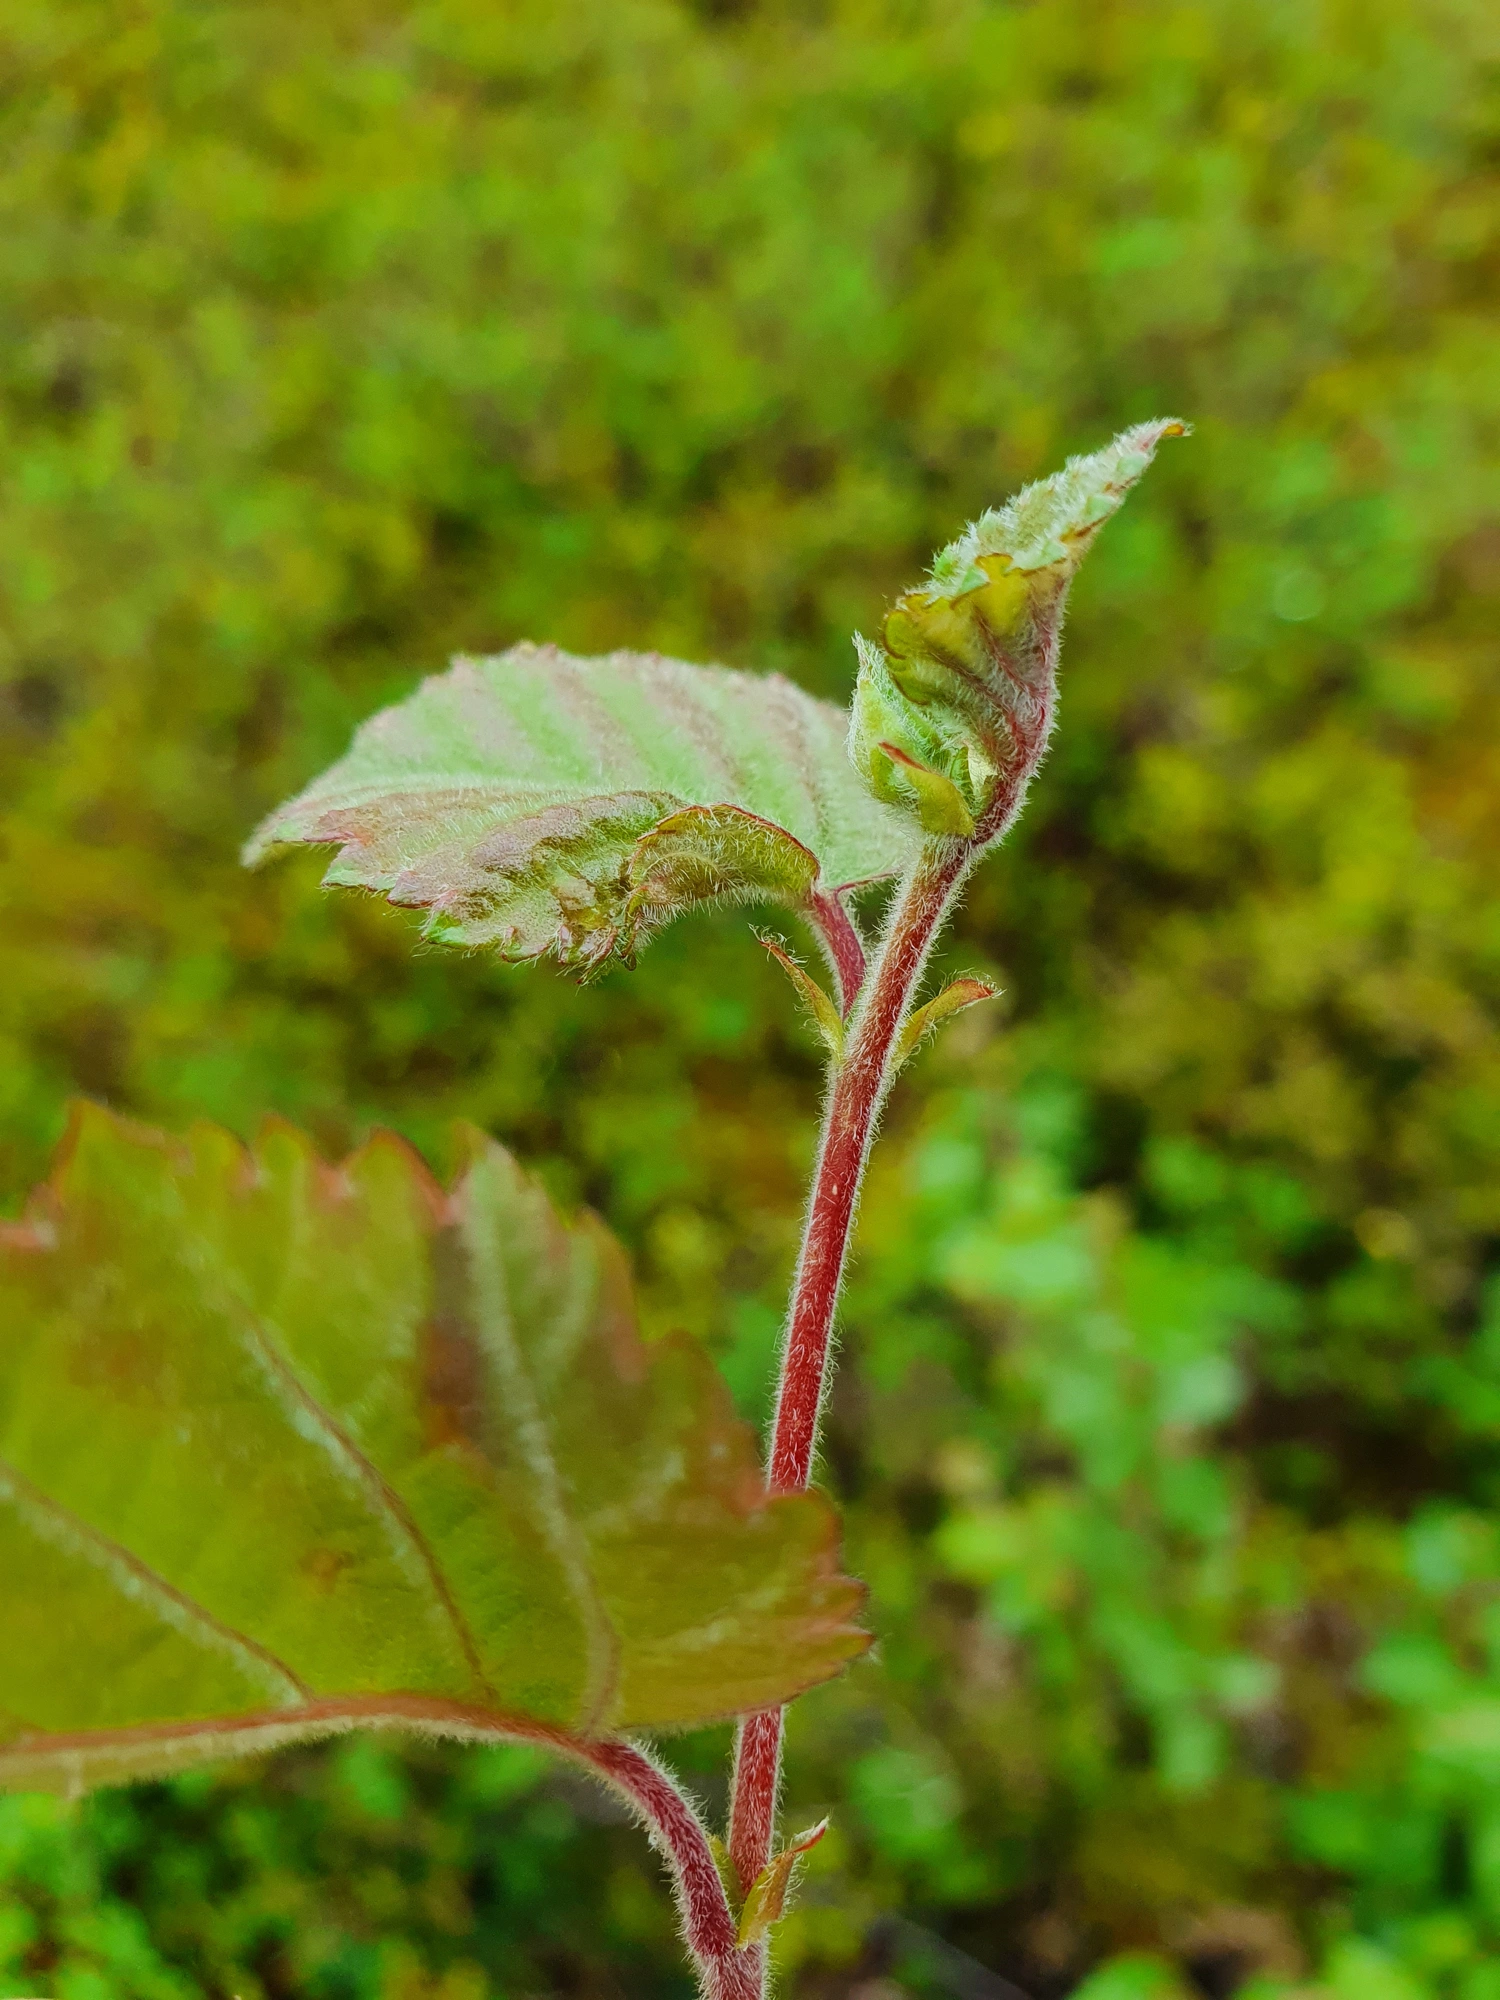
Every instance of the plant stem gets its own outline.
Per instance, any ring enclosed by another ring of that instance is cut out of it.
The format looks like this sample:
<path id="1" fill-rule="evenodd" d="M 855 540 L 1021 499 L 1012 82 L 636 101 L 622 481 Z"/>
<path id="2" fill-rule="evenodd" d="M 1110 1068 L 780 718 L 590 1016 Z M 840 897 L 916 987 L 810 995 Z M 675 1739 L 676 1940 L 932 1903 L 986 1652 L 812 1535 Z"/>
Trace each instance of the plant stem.
<path id="1" fill-rule="evenodd" d="M 806 912 L 835 977 L 840 1015 L 846 1018 L 863 984 L 866 968 L 864 949 L 858 930 L 836 891 L 813 893 Z"/>
<path id="2" fill-rule="evenodd" d="M 882 1105 L 892 1079 L 894 1051 L 927 957 L 981 844 L 975 841 L 929 840 L 898 896 L 854 1015 L 846 1055 L 833 1072 L 787 1324 L 768 1467 L 768 1486 L 775 1494 L 803 1490 L 810 1480 L 826 1383 L 833 1323 L 861 1184 Z M 729 1847 L 745 1893 L 771 1858 L 779 1783 L 782 1712 L 777 1708 L 743 1718 L 737 1741 Z"/>
<path id="3" fill-rule="evenodd" d="M 686 1939 L 701 1974 L 703 2000 L 758 2000 L 762 1987 L 757 1953 L 738 1949 L 735 1921 L 700 1818 L 672 1778 L 641 1749 L 622 1739 L 598 1739 L 586 1743 L 571 1738 L 567 1750 L 625 1796 L 646 1823 L 672 1869 Z"/>
<path id="4" fill-rule="evenodd" d="M 584 1735 L 528 1717 L 432 1696 L 400 1693 L 310 1699 L 301 1704 L 231 1717 L 49 1736 L 50 1749 L 64 1755 L 93 1747 L 157 1746 L 165 1767 L 183 1768 L 217 1754 L 247 1754 L 340 1735 L 352 1729 L 413 1730 L 426 1737 L 474 1743 L 521 1742 L 564 1756 L 621 1795 L 646 1827 L 671 1868 L 685 1938 L 701 1974 L 704 2000 L 758 2000 L 754 1954 L 738 1947 L 736 1921 L 699 1812 L 669 1771 L 638 1745 L 624 1737 Z"/>

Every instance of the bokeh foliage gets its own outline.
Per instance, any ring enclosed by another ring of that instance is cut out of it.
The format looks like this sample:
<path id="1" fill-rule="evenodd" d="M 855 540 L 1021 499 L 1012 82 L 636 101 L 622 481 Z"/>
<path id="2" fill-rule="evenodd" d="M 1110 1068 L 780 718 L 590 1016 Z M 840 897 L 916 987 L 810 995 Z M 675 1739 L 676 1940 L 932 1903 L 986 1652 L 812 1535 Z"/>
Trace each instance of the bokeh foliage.
<path id="1" fill-rule="evenodd" d="M 235 851 L 263 812 L 342 750 L 354 721 L 449 655 L 533 639 L 783 668 L 819 694 L 848 692 L 850 642 L 968 516 L 1125 423 L 1169 408 L 1197 424 L 1099 546 L 1071 610 L 1061 734 L 1020 831 L 978 881 L 950 957 L 1007 987 L 911 1067 L 892 1108 L 866 1215 L 827 1461 L 883 1636 L 882 1655 L 796 1713 L 792 1813 L 835 1812 L 786 1943 L 793 1991 L 982 1992 L 958 1950 L 1048 1996 L 1095 1972 L 1091 2000 L 1315 1987 L 1342 2000 L 1492 2000 L 1500 1990 L 1500 1074 L 1496 614 L 1500 591 L 1500 32 L 1489 0 L 803 0 L 326 0 L 11 0 L 0 23 L 0 902 L 0 1184 L 19 1201 L 79 1089 L 164 1123 L 289 1113 L 334 1148 L 385 1121 L 433 1151 L 454 1114 L 479 1120 L 618 1228 L 639 1255 L 649 1324 L 700 1333 L 756 1410 L 792 1250 L 817 1098 L 812 1047 L 741 919 L 683 924 L 597 989 L 413 947 L 412 921 L 372 901 L 323 899 L 309 863 L 244 877 Z M 397 2000 L 680 1992 L 668 1911 L 631 1834 L 533 1763 L 358 1747 L 75 1807 L 0 1805 L 0 1989 L 85 1999 L 190 1994 Z M 709 1790 L 721 1743 L 681 1746 Z"/>

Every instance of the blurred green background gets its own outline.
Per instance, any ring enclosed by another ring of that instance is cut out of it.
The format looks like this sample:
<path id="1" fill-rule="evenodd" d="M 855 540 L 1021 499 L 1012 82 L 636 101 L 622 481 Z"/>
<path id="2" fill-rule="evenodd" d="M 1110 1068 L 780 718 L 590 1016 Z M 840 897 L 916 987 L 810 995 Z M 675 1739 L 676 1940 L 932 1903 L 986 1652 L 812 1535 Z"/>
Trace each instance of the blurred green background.
<path id="1" fill-rule="evenodd" d="M 687 922 L 599 988 L 417 948 L 409 915 L 320 893 L 311 857 L 246 877 L 235 851 L 260 814 L 341 750 L 353 722 L 464 647 L 633 645 L 781 670 L 838 699 L 852 683 L 850 639 L 968 516 L 1132 419 L 1173 410 L 1195 421 L 1102 541 L 1073 596 L 1061 731 L 1020 831 L 979 877 L 947 959 L 1000 977 L 1007 999 L 954 1028 L 898 1088 L 866 1205 L 826 1460 L 881 1639 L 878 1656 L 796 1710 L 790 1816 L 835 1815 L 784 1939 L 785 1992 L 801 2000 L 1087 1995 L 1087 2000 L 1496 2000 L 1500 1993 L 1500 417 L 1500 12 L 1473 0 L 7 0 L 0 46 L 0 1199 L 20 1201 L 80 1090 L 161 1123 L 290 1114 L 334 1150 L 385 1121 L 443 1160 L 447 1121 L 474 1117 L 611 1222 L 636 1254 L 649 1327 L 688 1326 L 718 1354 L 747 1415 L 760 1415 L 818 1105 L 815 1053 L 742 918 Z M 120 2000 L 686 2000 L 655 1861 L 598 1800 L 534 1759 L 360 1744 L 78 1804 L 0 1800 L 0 1993 Z M 707 1799 L 722 1801 L 722 1731 L 676 1747 Z"/>

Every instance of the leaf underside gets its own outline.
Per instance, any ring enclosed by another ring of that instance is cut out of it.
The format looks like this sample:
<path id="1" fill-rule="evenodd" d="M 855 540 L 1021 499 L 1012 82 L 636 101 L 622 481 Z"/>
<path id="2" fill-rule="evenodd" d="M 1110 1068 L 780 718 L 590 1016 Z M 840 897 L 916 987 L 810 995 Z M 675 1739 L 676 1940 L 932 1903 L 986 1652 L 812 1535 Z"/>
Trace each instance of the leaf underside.
<path id="1" fill-rule="evenodd" d="M 811 893 L 833 891 L 900 871 L 916 839 L 900 814 L 872 800 L 846 758 L 844 713 L 775 675 L 756 676 L 629 652 L 582 660 L 548 647 L 522 645 L 491 659 L 464 659 L 361 727 L 348 754 L 265 822 L 245 850 L 252 864 L 279 843 L 337 843 L 327 882 L 382 891 L 393 903 L 425 908 L 435 936 L 520 959 L 549 953 L 585 969 L 633 952 L 651 929 L 698 902 L 757 899 L 803 906 Z"/>
<path id="2" fill-rule="evenodd" d="M 781 1702 L 863 1651 L 858 1587 L 838 1574 L 833 1511 L 818 1495 L 765 1499 L 753 1448 L 703 1350 L 686 1337 L 646 1348 L 636 1332 L 621 1252 L 592 1219 L 567 1228 L 499 1146 L 467 1133 L 465 1172 L 446 1194 L 399 1139 L 380 1134 L 335 1171 L 289 1126 L 268 1126 L 252 1155 L 211 1126 L 170 1142 L 86 1106 L 25 1222 L 0 1231 L 0 1783 L 78 1789 L 361 1724 L 385 1723 L 451 1734 L 586 1738 L 631 1727 L 674 1727 Z"/>

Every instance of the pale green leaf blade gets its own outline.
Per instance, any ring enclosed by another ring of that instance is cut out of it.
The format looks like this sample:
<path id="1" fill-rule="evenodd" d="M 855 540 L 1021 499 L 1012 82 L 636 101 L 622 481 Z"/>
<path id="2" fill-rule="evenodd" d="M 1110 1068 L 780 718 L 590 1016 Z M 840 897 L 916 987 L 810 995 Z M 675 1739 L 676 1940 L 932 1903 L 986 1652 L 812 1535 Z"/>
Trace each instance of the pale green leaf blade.
<path id="1" fill-rule="evenodd" d="M 837 1574 L 832 1510 L 814 1495 L 765 1500 L 752 1445 L 701 1349 L 687 1340 L 646 1349 L 637 1336 L 620 1251 L 595 1223 L 566 1227 L 502 1149 L 474 1135 L 464 1176 L 447 1195 L 401 1142 L 380 1136 L 334 1171 L 290 1127 L 269 1127 L 252 1156 L 212 1127 L 173 1143 L 85 1108 L 53 1177 L 0 1253 L 0 1783 L 75 1785 L 175 1768 L 196 1758 L 378 1720 L 461 1733 L 583 1736 L 632 1727 L 681 1725 L 782 1700 L 862 1651 L 857 1588 Z"/>
<path id="2" fill-rule="evenodd" d="M 624 652 L 592 660 L 524 644 L 497 658 L 467 659 L 362 725 L 348 754 L 265 822 L 245 851 L 252 863 L 278 843 L 338 844 L 327 881 L 381 891 L 393 902 L 427 909 L 435 935 L 521 959 L 549 952 L 586 967 L 632 950 L 641 927 L 726 893 L 798 902 L 812 884 L 825 892 L 899 871 L 913 851 L 914 837 L 899 814 L 871 798 L 847 763 L 844 714 L 783 680 Z M 714 826 L 722 866 L 709 870 L 651 868 L 636 843 L 686 807 L 736 808 Z"/>

